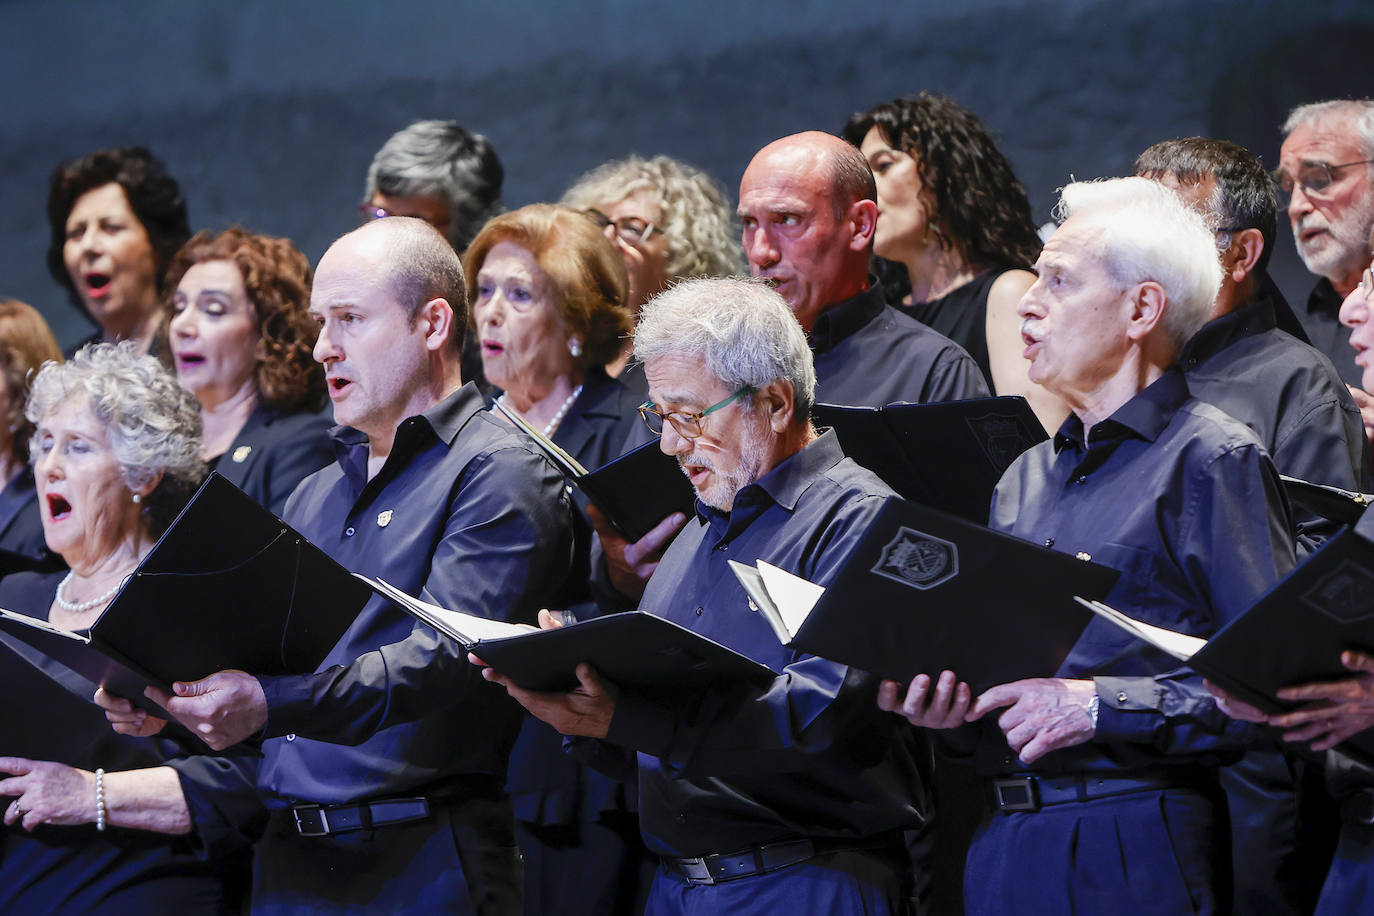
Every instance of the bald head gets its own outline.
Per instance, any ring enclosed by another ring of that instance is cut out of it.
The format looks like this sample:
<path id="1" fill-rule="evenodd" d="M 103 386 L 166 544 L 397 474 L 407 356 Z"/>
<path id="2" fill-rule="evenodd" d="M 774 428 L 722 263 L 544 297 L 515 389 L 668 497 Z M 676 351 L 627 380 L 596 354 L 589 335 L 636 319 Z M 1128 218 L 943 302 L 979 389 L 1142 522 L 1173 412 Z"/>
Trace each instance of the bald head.
<path id="1" fill-rule="evenodd" d="M 466 285 L 460 259 L 443 235 L 423 219 L 405 217 L 390 217 L 371 221 L 338 239 L 320 260 L 319 271 L 327 271 L 334 263 L 346 260 L 368 264 L 370 275 L 379 286 L 384 286 L 405 309 L 412 320 L 425 303 L 435 299 L 445 299 L 454 314 L 450 343 L 455 353 L 461 351 L 467 311 Z"/>
<path id="2" fill-rule="evenodd" d="M 837 137 L 814 131 L 788 136 L 767 145 L 755 155 L 745 172 L 740 185 L 739 212 L 743 228 L 743 243 L 753 275 L 768 279 L 784 297 L 808 334 L 823 311 L 861 292 L 867 285 L 867 271 L 877 213 L 875 182 L 866 161 L 857 149 Z"/>

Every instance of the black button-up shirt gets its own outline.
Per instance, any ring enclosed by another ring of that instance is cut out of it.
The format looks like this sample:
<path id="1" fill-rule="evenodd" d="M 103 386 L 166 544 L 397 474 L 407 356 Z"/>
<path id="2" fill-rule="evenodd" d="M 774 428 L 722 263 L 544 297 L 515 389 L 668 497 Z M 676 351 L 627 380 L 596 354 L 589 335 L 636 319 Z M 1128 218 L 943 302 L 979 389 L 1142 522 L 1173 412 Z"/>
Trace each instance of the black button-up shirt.
<path id="1" fill-rule="evenodd" d="M 1339 310 L 1343 300 L 1327 278 L 1321 278 L 1314 287 L 1308 297 L 1304 308 L 1297 313 L 1311 343 L 1331 360 L 1345 384 L 1362 387 L 1362 369 L 1354 363 L 1355 353 L 1349 342 L 1351 330 L 1339 322 Z"/>
<path id="2" fill-rule="evenodd" d="M 1053 439 L 1029 450 L 1012 465 L 994 492 L 989 526 L 1073 555 L 1080 552 L 1123 573 L 1105 602 L 1126 614 L 1168 629 L 1206 637 L 1244 611 L 1295 564 L 1291 521 L 1274 466 L 1250 429 L 1212 406 L 1191 398 L 1182 374 L 1172 369 L 1089 431 L 1072 413 Z M 1065 678 L 1097 677 L 1103 698 L 1096 741 L 1048 754 L 1035 769 L 1079 770 L 1189 762 L 1188 753 L 1218 746 L 1219 716 L 1212 705 L 1207 725 L 1160 715 L 1156 704 L 1138 704 L 1139 691 L 1159 695 L 1153 677 L 1175 669 L 1178 662 L 1103 620 L 1090 621 L 1059 671 Z M 982 760 L 984 768 L 1018 769 L 1001 742 L 1000 761 Z M 1134 708 L 1135 720 L 1116 723 L 1112 713 Z M 1109 697 L 1100 686 L 1104 678 L 1115 678 Z M 1127 737 L 1138 744 L 1114 744 L 1113 739 Z M 1165 746 L 1181 755 L 1164 758 Z"/>
<path id="3" fill-rule="evenodd" d="M 1191 394 L 1244 422 L 1254 431 L 1281 473 L 1317 483 L 1363 492 L 1369 490 L 1368 445 L 1358 408 L 1332 363 L 1321 352 L 1277 329 L 1272 303 L 1263 300 L 1207 323 L 1185 346 L 1179 358 Z M 1309 516 L 1296 519 L 1305 530 L 1320 520 Z"/>
<path id="4" fill-rule="evenodd" d="M 638 751 L 641 826 L 649 848 L 665 856 L 689 856 L 732 851 L 747 845 L 794 837 L 864 837 L 919 823 L 925 804 L 918 762 L 925 749 L 915 731 L 875 707 L 877 679 L 867 673 L 783 647 L 728 568 L 729 558 L 748 563 L 761 559 L 822 585 L 835 573 L 841 556 L 861 535 L 891 490 L 875 476 L 844 458 L 832 433 L 827 433 L 740 492 L 730 513 L 702 506 L 672 544 L 649 583 L 641 607 L 732 648 L 781 673 L 768 689 L 745 685 L 652 694 L 628 689 L 621 691 L 606 741 Z"/>
<path id="5" fill-rule="evenodd" d="M 367 480 L 368 441 L 355 429 L 335 430 L 339 461 L 304 481 L 287 504 L 285 520 L 347 568 L 385 579 L 397 588 L 447 607 L 504 620 L 530 622 L 567 574 L 570 556 L 570 521 L 563 480 L 518 432 L 487 415 L 478 390 L 469 384 L 426 412 L 402 422 L 390 455 L 377 476 Z M 325 661 L 320 674 L 262 679 L 269 705 L 268 734 L 279 736 L 264 742 L 260 786 L 273 805 L 303 800 L 329 803 L 401 793 L 456 774 L 487 774 L 502 778 L 521 712 L 498 686 L 486 683 L 458 645 L 433 633 L 375 595 Z M 304 735 L 357 744 L 351 748 L 306 739 Z"/>
<path id="6" fill-rule="evenodd" d="M 817 402 L 857 406 L 880 406 L 895 402 L 927 403 L 989 396 L 988 385 L 977 365 L 965 350 L 929 327 L 887 305 L 879 285 L 872 282 L 867 290 L 822 312 L 809 338 L 814 354 Z"/>

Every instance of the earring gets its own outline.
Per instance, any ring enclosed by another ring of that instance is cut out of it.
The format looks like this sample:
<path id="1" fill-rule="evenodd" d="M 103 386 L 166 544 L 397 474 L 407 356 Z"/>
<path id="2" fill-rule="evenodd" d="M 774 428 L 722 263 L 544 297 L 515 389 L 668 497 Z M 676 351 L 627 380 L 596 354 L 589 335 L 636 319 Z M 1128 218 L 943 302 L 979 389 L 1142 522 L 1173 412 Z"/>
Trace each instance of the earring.
<path id="1" fill-rule="evenodd" d="M 581 356 L 584 351 L 580 342 L 577 338 L 571 338 L 569 341 L 568 348 L 571 355 L 575 358 L 577 358 Z"/>
<path id="2" fill-rule="evenodd" d="M 142 497 L 140 493 L 136 492 L 132 494 L 132 502 L 137 505 L 141 503 Z"/>

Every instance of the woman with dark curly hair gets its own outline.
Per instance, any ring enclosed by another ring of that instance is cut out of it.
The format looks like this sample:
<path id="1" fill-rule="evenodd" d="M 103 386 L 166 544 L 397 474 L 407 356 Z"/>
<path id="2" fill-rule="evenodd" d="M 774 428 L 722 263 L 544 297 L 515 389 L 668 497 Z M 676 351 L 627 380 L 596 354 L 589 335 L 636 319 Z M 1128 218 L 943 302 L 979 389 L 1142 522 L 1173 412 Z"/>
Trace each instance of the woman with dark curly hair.
<path id="1" fill-rule="evenodd" d="M 1036 281 L 1031 269 L 1041 249 L 1024 187 L 977 117 L 947 98 L 923 92 L 915 96 L 905 96 L 851 117 L 841 136 L 862 150 L 875 175 L 880 213 L 873 247 L 878 256 L 904 266 L 910 282 L 898 307 L 960 344 L 973 356 L 998 395 L 1024 394 L 1045 426 L 1053 431 L 1067 414 L 1067 406 L 1028 379 L 1016 310 L 1023 293 Z"/>
<path id="2" fill-rule="evenodd" d="M 72 353 L 86 342 L 134 340 L 139 352 L 148 352 L 157 330 L 163 285 L 162 279 L 169 260 L 190 235 L 184 198 L 177 182 L 166 173 L 162 163 L 143 147 L 128 147 L 96 151 L 60 165 L 52 175 L 47 209 L 51 232 L 47 260 L 50 273 L 99 329 L 95 335 L 72 348 Z"/>
<path id="3" fill-rule="evenodd" d="M 217 234 L 205 230 L 192 238 L 172 259 L 167 271 L 166 358 L 180 381 L 199 400 L 204 433 L 202 457 L 218 471 L 278 515 L 300 480 L 334 460 L 327 433 L 329 420 L 320 415 L 324 394 L 324 375 L 311 353 L 319 330 L 307 313 L 313 273 L 307 259 L 289 240 L 256 235 L 236 227 Z"/>
<path id="4" fill-rule="evenodd" d="M 30 440 L 34 431 L 34 425 L 25 415 L 30 383 L 34 374 L 47 361 L 61 361 L 61 352 L 49 327 L 37 310 L 17 299 L 0 299 L 0 550 L 13 554 L 0 559 L 0 575 L 18 569 L 45 564 L 53 555 L 46 549 L 32 471 L 28 464 Z"/>

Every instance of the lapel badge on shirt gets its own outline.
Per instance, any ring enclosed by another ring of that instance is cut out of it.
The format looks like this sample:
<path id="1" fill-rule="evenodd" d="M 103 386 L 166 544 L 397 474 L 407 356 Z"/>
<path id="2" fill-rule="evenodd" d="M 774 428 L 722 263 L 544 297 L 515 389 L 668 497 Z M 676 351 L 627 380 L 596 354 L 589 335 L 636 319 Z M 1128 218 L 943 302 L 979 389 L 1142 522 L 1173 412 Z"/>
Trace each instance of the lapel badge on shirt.
<path id="1" fill-rule="evenodd" d="M 235 449 L 232 455 L 232 459 L 234 463 L 243 463 L 251 453 L 253 447 L 246 444 Z"/>
<path id="2" fill-rule="evenodd" d="M 379 513 L 376 520 L 378 527 L 383 528 L 387 527 L 393 518 L 393 509 L 386 509 Z"/>

